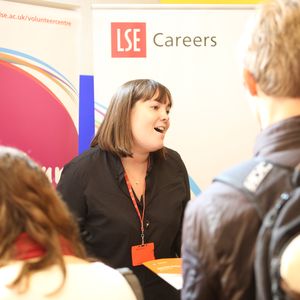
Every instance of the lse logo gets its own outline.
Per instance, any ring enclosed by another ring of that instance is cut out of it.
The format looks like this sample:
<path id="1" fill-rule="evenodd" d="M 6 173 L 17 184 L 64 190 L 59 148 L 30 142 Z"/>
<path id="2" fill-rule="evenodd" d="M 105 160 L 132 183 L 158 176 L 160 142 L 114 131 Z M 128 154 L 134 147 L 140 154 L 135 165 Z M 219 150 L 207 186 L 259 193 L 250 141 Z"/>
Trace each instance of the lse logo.
<path id="1" fill-rule="evenodd" d="M 112 57 L 146 57 L 146 23 L 124 23 L 118 22 L 120 23 L 111 23 L 111 41 Z"/>

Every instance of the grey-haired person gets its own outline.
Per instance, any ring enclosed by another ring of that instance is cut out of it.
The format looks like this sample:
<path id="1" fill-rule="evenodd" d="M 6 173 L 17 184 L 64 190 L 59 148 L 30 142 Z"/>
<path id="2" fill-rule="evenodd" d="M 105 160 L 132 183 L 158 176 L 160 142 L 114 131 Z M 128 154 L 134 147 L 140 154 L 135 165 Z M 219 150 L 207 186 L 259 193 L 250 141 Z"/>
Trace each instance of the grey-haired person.
<path id="1" fill-rule="evenodd" d="M 248 39 L 244 54 L 244 81 L 246 89 L 249 93 L 251 105 L 261 127 L 254 149 L 254 156 L 263 158 L 291 168 L 295 167 L 300 160 L 300 0 L 271 0 L 262 3 L 257 13 L 251 33 Z M 183 268 L 184 282 L 182 292 L 182 300 L 249 300 L 255 299 L 254 259 L 256 238 L 260 227 L 260 219 L 254 205 L 247 200 L 244 194 L 222 182 L 216 180 L 195 200 L 190 201 L 185 213 L 183 235 Z"/>

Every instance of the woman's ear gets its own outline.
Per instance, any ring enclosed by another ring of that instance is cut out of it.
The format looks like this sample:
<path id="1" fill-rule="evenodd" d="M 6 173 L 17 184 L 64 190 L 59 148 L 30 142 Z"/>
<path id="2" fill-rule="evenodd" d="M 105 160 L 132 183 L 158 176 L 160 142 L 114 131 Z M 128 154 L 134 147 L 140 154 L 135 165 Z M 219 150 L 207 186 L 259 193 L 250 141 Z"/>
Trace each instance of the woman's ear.
<path id="1" fill-rule="evenodd" d="M 250 70 L 244 69 L 243 74 L 244 79 L 244 83 L 249 92 L 250 92 L 251 96 L 257 96 L 257 85 L 256 81 L 253 76 L 249 71 Z"/>

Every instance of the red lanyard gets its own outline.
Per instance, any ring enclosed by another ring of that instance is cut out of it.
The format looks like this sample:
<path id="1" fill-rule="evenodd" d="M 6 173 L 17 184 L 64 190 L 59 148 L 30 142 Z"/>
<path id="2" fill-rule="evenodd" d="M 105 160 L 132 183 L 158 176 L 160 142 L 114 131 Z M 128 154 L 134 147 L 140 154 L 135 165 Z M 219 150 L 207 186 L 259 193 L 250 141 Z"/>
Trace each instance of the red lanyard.
<path id="1" fill-rule="evenodd" d="M 125 171 L 125 173 L 124 175 L 128 190 L 133 204 L 139 218 L 141 226 L 141 233 L 142 245 L 144 245 L 144 224 L 145 206 L 145 189 L 144 191 L 142 200 L 143 202 L 143 206 L 142 215 L 141 215 L 137 204 L 136 199 L 134 195 L 132 187 L 129 180 L 128 176 Z"/>

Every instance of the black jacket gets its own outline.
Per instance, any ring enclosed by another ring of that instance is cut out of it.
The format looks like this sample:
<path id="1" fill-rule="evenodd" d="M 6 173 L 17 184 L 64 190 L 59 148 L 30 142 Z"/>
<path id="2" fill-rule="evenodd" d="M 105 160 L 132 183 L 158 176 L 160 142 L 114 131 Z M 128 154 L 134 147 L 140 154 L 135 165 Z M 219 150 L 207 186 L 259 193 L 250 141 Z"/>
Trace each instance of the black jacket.
<path id="1" fill-rule="evenodd" d="M 88 150 L 65 166 L 57 188 L 73 213 L 75 214 L 79 222 L 82 239 L 89 254 L 116 268 L 131 266 L 131 246 L 141 244 L 140 222 L 131 200 L 124 178 L 124 170 L 120 158 L 100 149 L 99 146 Z M 183 213 L 187 202 L 190 198 L 190 192 L 187 171 L 178 153 L 168 148 L 166 159 L 162 159 L 156 154 L 151 155 L 146 178 L 146 189 L 145 198 L 146 202 L 145 217 L 145 242 L 155 242 L 155 258 L 175 257 L 180 255 L 181 241 L 181 232 Z M 144 287 L 150 282 L 154 286 L 151 272 L 146 271 L 142 266 L 134 269 Z M 146 295 L 145 299 L 155 299 Z"/>
<path id="2" fill-rule="evenodd" d="M 185 214 L 183 236 L 183 260 L 184 286 L 182 290 L 182 300 L 189 300 L 251 300 L 255 299 L 254 272 L 253 273 L 254 251 L 256 238 L 260 225 L 260 221 L 254 205 L 247 200 L 242 193 L 220 182 L 214 182 L 198 199 L 190 201 Z M 260 156 L 277 163 L 292 167 L 296 166 L 300 161 L 300 117 L 294 117 L 275 124 L 265 129 L 258 137 L 255 148 L 255 156 Z"/>

